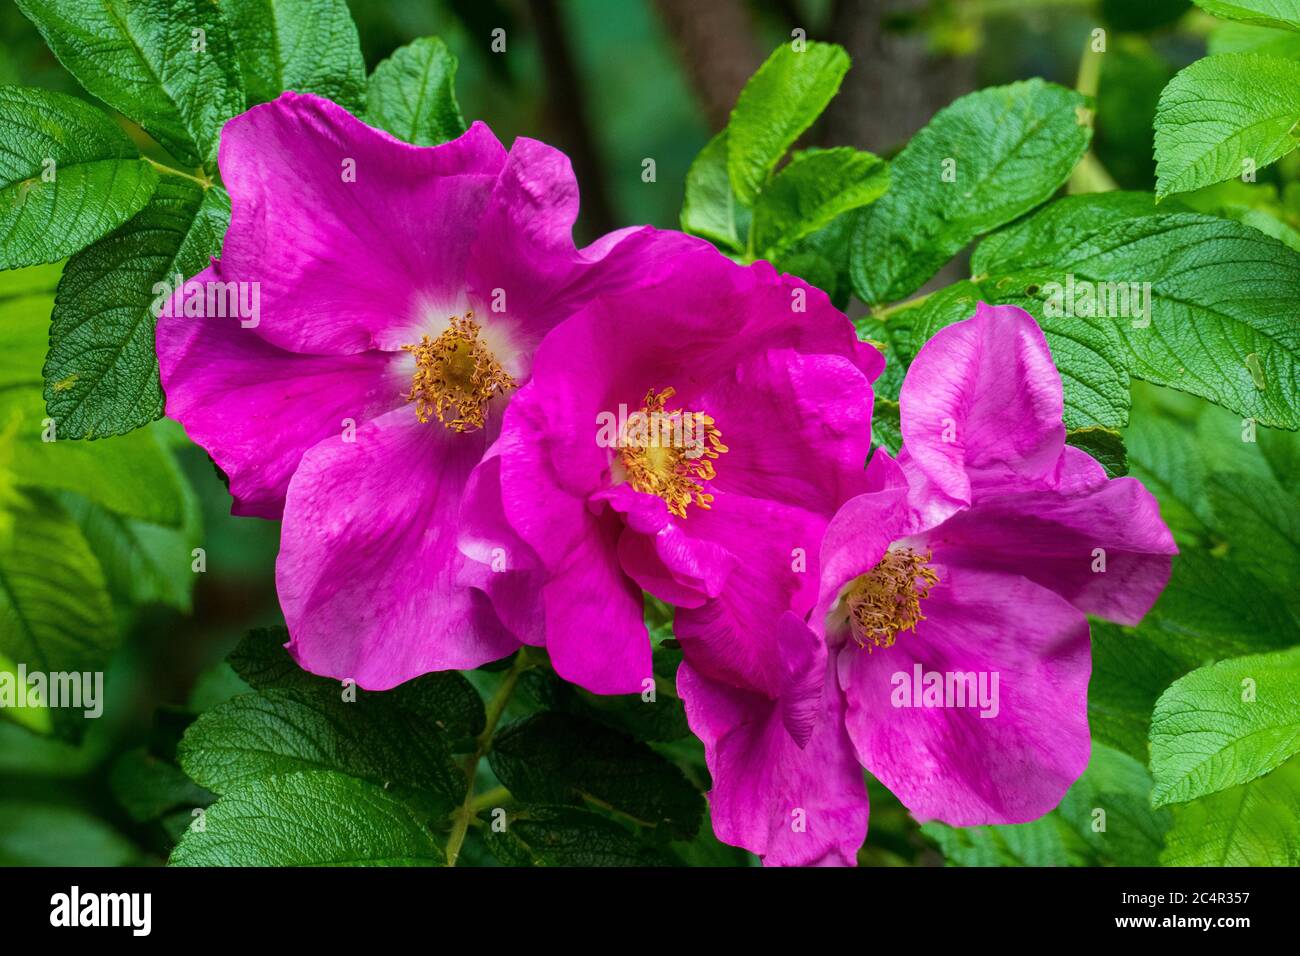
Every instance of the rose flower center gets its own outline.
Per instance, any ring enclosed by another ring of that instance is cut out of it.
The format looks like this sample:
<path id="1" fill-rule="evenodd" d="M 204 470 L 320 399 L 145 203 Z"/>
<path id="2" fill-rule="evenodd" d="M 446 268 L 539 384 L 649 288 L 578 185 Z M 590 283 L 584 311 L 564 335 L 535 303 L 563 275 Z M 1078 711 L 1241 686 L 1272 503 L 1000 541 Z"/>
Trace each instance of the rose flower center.
<path id="1" fill-rule="evenodd" d="M 714 461 L 728 450 L 713 419 L 704 413 L 687 410 L 666 410 L 665 404 L 676 392 L 670 386 L 657 393 L 652 388 L 647 392 L 640 410 L 630 415 L 620 437 L 620 459 L 630 484 L 636 490 L 663 498 L 672 514 L 684 518 L 690 503 L 707 510 L 715 497 L 705 491 L 701 482 L 715 478 Z"/>
<path id="2" fill-rule="evenodd" d="M 467 312 L 464 317 L 452 316 L 447 329 L 435 339 L 424 336 L 419 344 L 404 345 L 403 349 L 412 353 L 417 361 L 411 389 L 405 397 L 408 402 L 415 401 L 418 421 L 426 422 L 434 415 L 446 427 L 459 433 L 483 428 L 488 403 L 497 394 L 516 387 L 516 383 L 479 337 L 480 327 L 473 320 L 473 312 Z"/>
<path id="3" fill-rule="evenodd" d="M 860 647 L 871 649 L 893 646 L 900 631 L 915 631 L 917 624 L 925 619 L 920 606 L 932 587 L 939 583 L 938 574 L 927 565 L 932 556 L 930 551 L 921 554 L 908 547 L 888 551 L 873 569 L 854 580 L 846 590 L 844 600 L 848 610 L 850 631 Z"/>

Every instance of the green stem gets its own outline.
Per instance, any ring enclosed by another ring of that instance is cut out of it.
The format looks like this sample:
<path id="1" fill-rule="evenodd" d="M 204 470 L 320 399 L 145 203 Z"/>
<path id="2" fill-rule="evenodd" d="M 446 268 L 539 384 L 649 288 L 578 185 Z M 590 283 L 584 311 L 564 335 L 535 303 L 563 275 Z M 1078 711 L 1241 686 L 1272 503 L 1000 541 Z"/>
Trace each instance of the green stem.
<path id="1" fill-rule="evenodd" d="M 205 190 L 212 188 L 214 184 L 204 173 L 201 177 L 187 173 L 173 167 L 160 163 L 150 157 L 143 157 L 146 161 L 162 174 L 183 178 L 195 183 Z"/>
<path id="2" fill-rule="evenodd" d="M 871 316 L 882 321 L 892 315 L 920 305 L 934 293 L 930 292 L 899 302 L 883 306 L 871 307 Z"/>
<path id="3" fill-rule="evenodd" d="M 446 866 L 455 867 L 469 827 L 481 809 L 499 803 L 503 796 L 510 796 L 505 787 L 498 787 L 475 796 L 473 790 L 479 764 L 490 749 L 494 732 L 509 703 L 522 673 L 533 665 L 525 649 L 521 649 L 512 665 L 486 707 L 486 716 L 484 729 L 477 739 L 475 752 L 467 758 L 464 768 L 467 780 L 466 798 L 452 814 L 452 828 L 449 834 L 446 849 Z"/>
<path id="4" fill-rule="evenodd" d="M 508 801 L 511 797 L 510 791 L 505 786 L 498 786 L 473 797 L 471 801 L 471 808 L 475 814 L 486 809 L 495 808 Z"/>

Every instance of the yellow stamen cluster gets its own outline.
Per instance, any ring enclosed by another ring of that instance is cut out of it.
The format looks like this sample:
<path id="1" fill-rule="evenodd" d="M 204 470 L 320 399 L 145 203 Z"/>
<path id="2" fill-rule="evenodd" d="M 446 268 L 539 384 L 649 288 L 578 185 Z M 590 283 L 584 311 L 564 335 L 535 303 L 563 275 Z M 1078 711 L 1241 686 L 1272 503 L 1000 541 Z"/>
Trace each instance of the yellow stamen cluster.
<path id="1" fill-rule="evenodd" d="M 419 422 L 428 422 L 433 415 L 446 427 L 459 433 L 483 428 L 488 403 L 494 395 L 518 385 L 479 338 L 480 326 L 473 321 L 473 312 L 467 312 L 464 317 L 452 316 L 447 329 L 436 340 L 424 335 L 419 344 L 404 345 L 403 349 L 414 354 L 417 366 L 406 401 L 416 401 L 416 414 Z"/>
<path id="2" fill-rule="evenodd" d="M 701 482 L 713 479 L 716 475 L 713 462 L 728 451 L 714 420 L 708 415 L 698 412 L 676 410 L 666 413 L 665 404 L 676 392 L 670 387 L 656 393 L 653 388 L 648 391 L 639 412 L 631 416 L 620 440 L 620 458 L 630 484 L 635 490 L 658 496 L 666 502 L 671 514 L 684 518 L 690 503 L 708 510 L 715 497 L 704 490 Z M 686 431 L 699 432 L 700 441 L 665 441 L 666 433 L 681 435 Z"/>
<path id="3" fill-rule="evenodd" d="M 927 565 L 932 556 L 930 551 L 921 554 L 907 547 L 889 551 L 874 568 L 851 583 L 845 594 L 851 634 L 859 645 L 870 650 L 892 646 L 900 632 L 915 631 L 917 624 L 925 619 L 919 603 L 928 596 L 930 589 L 939 583 L 939 576 Z"/>

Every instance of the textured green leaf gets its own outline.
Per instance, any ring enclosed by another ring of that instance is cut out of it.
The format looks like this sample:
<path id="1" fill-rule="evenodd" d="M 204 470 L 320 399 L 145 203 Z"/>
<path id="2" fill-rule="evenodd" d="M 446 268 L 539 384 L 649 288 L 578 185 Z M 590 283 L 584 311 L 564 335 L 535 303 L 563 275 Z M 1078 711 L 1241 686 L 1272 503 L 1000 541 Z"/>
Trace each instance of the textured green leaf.
<path id="1" fill-rule="evenodd" d="M 1248 169 L 1262 168 L 1290 152 L 1300 141 L 1300 63 L 1253 53 L 1214 55 L 1195 62 L 1176 75 L 1162 94 L 1155 120 L 1155 147 L 1157 162 L 1157 193 L 1161 196 L 1187 191 L 1243 175 Z"/>
<path id="2" fill-rule="evenodd" d="M 148 206 L 116 231 L 69 260 L 59 285 L 50 333 L 50 349 L 44 370 L 46 403 L 61 436 L 75 438 L 123 434 L 162 416 L 163 405 L 154 340 L 156 284 L 176 285 L 176 276 L 190 277 L 202 269 L 219 250 L 229 216 L 229 196 L 218 188 L 203 190 L 187 181 L 169 178 L 160 183 Z"/>
<path id="3" fill-rule="evenodd" d="M 712 138 L 691 164 L 686 177 L 684 199 L 680 217 L 681 226 L 684 231 L 703 237 L 727 250 L 739 251 L 744 247 L 747 230 L 738 226 L 738 220 L 746 213 L 739 204 L 732 189 L 727 169 L 727 131 L 723 130 Z"/>
<path id="4" fill-rule="evenodd" d="M 178 751 L 180 766 L 193 781 L 217 793 L 227 793 L 255 779 L 298 771 L 331 770 L 370 782 L 419 801 L 427 810 L 447 812 L 464 798 L 466 782 L 463 772 L 453 763 L 441 733 L 433 724 L 373 694 L 347 703 L 339 686 L 270 691 L 238 696 L 199 717 L 185 733 Z"/>
<path id="5" fill-rule="evenodd" d="M 484 829 L 484 839 L 493 855 L 507 866 L 577 866 L 586 867 L 671 865 L 672 861 L 659 850 L 641 844 L 625 829 L 616 823 L 593 812 L 565 806 L 525 806 L 511 810 L 506 816 L 506 830 Z"/>
<path id="6" fill-rule="evenodd" d="M 677 839 L 690 839 L 697 830 L 704 806 L 702 797 L 677 768 L 644 744 L 588 720 L 560 713 L 540 713 L 513 724 L 497 734 L 489 759 L 493 770 L 515 797 L 526 802 L 557 804 L 590 798 L 647 825 L 662 826 Z"/>
<path id="7" fill-rule="evenodd" d="M 1161 863 L 1166 866 L 1300 866 L 1300 758 L 1293 758 L 1266 776 L 1173 808 L 1173 825 L 1167 836 Z"/>
<path id="8" fill-rule="evenodd" d="M 1111 195 L 1069 197 L 980 244 L 972 259 L 972 272 L 979 277 L 978 294 L 990 302 L 1016 304 L 1033 313 L 1045 330 L 1066 384 L 1067 424 L 1123 425 L 1112 414 L 1127 405 L 1125 374 L 1195 394 L 1269 426 L 1300 428 L 1300 332 L 1294 320 L 1295 301 L 1300 300 L 1300 253 L 1240 223 L 1193 213 L 1139 214 L 1144 200 Z M 1103 291 L 1116 284 L 1150 283 L 1150 324 L 1136 317 L 1049 317 L 1048 299 L 1072 282 Z M 1069 405 L 1082 405 L 1091 390 L 1094 422 L 1071 421 Z M 1078 369 L 1089 367 L 1088 379 L 1101 375 L 1107 365 L 1113 370 L 1107 383 L 1078 378 Z M 1109 405 L 1112 421 L 1103 419 Z"/>
<path id="9" fill-rule="evenodd" d="M 221 127 L 228 119 L 244 110 L 245 104 L 239 67 L 221 10 L 210 0 L 17 0 L 19 8 L 33 21 L 60 62 L 92 94 L 140 125 L 185 164 L 214 166 Z"/>
<path id="10" fill-rule="evenodd" d="M 224 795 L 206 811 L 201 832 L 192 825 L 170 857 L 169 866 L 427 866 L 444 864 L 444 855 L 434 839 L 404 804 L 378 787 L 340 774 L 317 771 L 256 779 Z"/>
<path id="11" fill-rule="evenodd" d="M 145 205 L 158 183 L 158 176 L 115 122 L 103 112 L 71 96 L 28 88 L 1 86 L 0 91 L 0 270 L 54 262 L 83 248 L 125 222 Z"/>
<path id="12" fill-rule="evenodd" d="M 835 306 L 843 311 L 847 308 L 853 292 L 848 274 L 848 257 L 849 241 L 854 221 L 854 213 L 850 212 L 837 217 L 826 226 L 798 240 L 777 258 L 774 264 L 778 270 L 795 275 L 826 292 Z"/>
<path id="13" fill-rule="evenodd" d="M 270 101 L 286 90 L 320 95 L 361 116 L 366 92 L 365 70 L 357 30 L 345 0 L 312 0 L 308 2 L 286 2 L 282 0 L 220 0 L 237 51 L 249 105 Z"/>
<path id="14" fill-rule="evenodd" d="M 375 68 L 368 85 L 367 114 L 369 122 L 408 142 L 422 146 L 436 145 L 457 137 L 465 131 L 466 125 L 455 96 L 456 59 L 441 40 L 435 37 L 425 37 L 399 49 Z"/>
<path id="15" fill-rule="evenodd" d="M 747 82 L 732 112 L 727 129 L 727 168 L 732 187 L 742 204 L 753 205 L 771 172 L 796 139 L 816 120 L 837 91 L 850 63 L 847 53 L 835 44 L 808 42 L 797 52 L 792 44 L 782 44 Z"/>
<path id="16" fill-rule="evenodd" d="M 850 264 L 855 290 L 864 301 L 877 304 L 901 299 L 917 289 L 973 239 L 1016 218 L 1048 199 L 1065 181 L 1088 147 L 1092 129 L 1079 118 L 1086 101 L 1079 93 L 1036 79 L 968 94 L 941 111 L 916 134 L 891 165 L 891 188 L 861 215 L 853 239 Z"/>
<path id="17" fill-rule="evenodd" d="M 1300 0 L 1195 0 L 1198 6 L 1217 17 L 1263 26 L 1276 27 L 1300 31 Z"/>
<path id="18" fill-rule="evenodd" d="M 1151 799 L 1156 806 L 1185 802 L 1252 780 L 1281 765 L 1300 750 L 1300 648 L 1287 651 L 1232 659 L 1199 669 L 1176 681 L 1157 701 L 1151 724 L 1151 767 L 1155 783 Z"/>
<path id="19" fill-rule="evenodd" d="M 485 727 L 485 714 L 482 699 L 474 688 L 461 674 L 454 672 L 436 672 L 417 678 L 384 692 L 357 691 L 358 700 L 373 698 L 383 699 L 385 705 L 396 705 L 431 722 L 446 734 L 452 745 L 475 738 Z M 307 673 L 291 658 L 284 645 L 290 640 L 284 627 L 252 629 L 228 657 L 236 673 L 254 689 L 326 689 L 337 694 L 338 682 Z"/>
<path id="20" fill-rule="evenodd" d="M 759 257 L 772 259 L 783 253 L 798 240 L 830 224 L 838 215 L 876 201 L 889 185 L 889 165 L 872 154 L 847 147 L 826 150 L 808 150 L 800 152 L 768 183 L 756 201 L 753 212 L 753 249 Z"/>

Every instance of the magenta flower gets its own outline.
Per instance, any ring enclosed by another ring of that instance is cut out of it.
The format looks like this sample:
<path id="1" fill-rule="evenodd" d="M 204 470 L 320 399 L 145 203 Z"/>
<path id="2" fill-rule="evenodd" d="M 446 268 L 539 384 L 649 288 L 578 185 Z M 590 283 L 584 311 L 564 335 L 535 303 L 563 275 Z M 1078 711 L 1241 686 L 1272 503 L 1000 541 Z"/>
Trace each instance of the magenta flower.
<path id="1" fill-rule="evenodd" d="M 534 581 L 522 568 L 504 567 L 489 576 L 455 545 L 463 496 L 513 394 L 530 377 L 533 351 L 550 327 L 594 297 L 632 285 L 661 258 L 695 242 L 648 228 L 615 233 L 580 251 L 570 237 L 579 197 L 567 158 L 541 143 L 519 138 L 508 153 L 481 122 L 453 142 L 427 149 L 406 145 L 320 98 L 289 93 L 228 122 L 223 133 L 219 164 L 233 204 L 221 257 L 177 292 L 158 324 L 157 347 L 168 411 L 228 476 L 235 514 L 284 519 L 276 581 L 296 660 L 310 671 L 381 690 L 431 670 L 474 667 L 515 650 L 522 636 L 509 623 L 526 619 Z"/>
<path id="2" fill-rule="evenodd" d="M 819 594 L 808 621 L 787 610 L 774 629 L 787 676 L 784 694 L 718 677 L 687 656 L 677 679 L 692 728 L 703 741 L 714 785 L 709 802 L 717 836 L 781 864 L 851 864 L 866 834 L 867 802 L 861 766 L 891 789 L 917 818 L 960 826 L 1031 821 L 1052 809 L 1089 762 L 1090 743 L 1086 709 L 1090 659 L 1087 613 L 1134 625 L 1155 602 L 1167 580 L 1175 547 L 1153 497 L 1133 478 L 1109 480 L 1094 459 L 1064 442 L 1062 388 L 1044 337 L 1032 318 L 1020 309 L 980 305 L 975 317 L 945 328 L 923 347 L 907 375 L 900 398 L 903 448 L 897 462 L 879 450 L 868 467 L 869 491 L 845 503 L 828 526 L 821 549 Z"/>
<path id="3" fill-rule="evenodd" d="M 467 550 L 496 547 L 527 554 L 546 578 L 542 604 L 546 645 L 558 674 L 599 694 L 641 691 L 652 676 L 651 649 L 643 619 L 643 590 L 679 606 L 678 633 L 699 659 L 779 693 L 781 665 L 759 643 L 748 647 L 749 656 L 734 657 L 717 645 L 763 622 L 750 609 L 769 604 L 812 604 L 816 576 L 798 572 L 815 554 L 825 524 L 841 502 L 865 489 L 873 381 L 884 365 L 880 353 L 858 341 L 848 320 L 818 291 L 766 264 L 740 267 L 707 246 L 677 255 L 640 288 L 595 300 L 552 331 L 535 356 L 532 381 L 511 402 L 498 444 L 485 464 L 481 506 L 467 511 Z M 709 642 L 692 638 L 707 629 Z"/>

